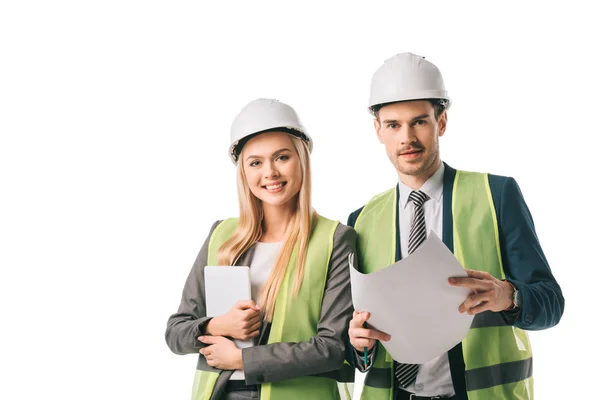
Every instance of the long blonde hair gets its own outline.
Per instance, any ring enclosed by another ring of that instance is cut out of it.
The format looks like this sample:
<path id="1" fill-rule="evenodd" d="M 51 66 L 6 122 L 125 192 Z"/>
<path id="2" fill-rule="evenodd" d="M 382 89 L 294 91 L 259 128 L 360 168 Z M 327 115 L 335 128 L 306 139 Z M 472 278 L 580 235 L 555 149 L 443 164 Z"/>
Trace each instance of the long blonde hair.
<path id="1" fill-rule="evenodd" d="M 309 151 L 307 143 L 293 134 L 288 134 L 292 140 L 293 145 L 299 157 L 302 174 L 301 186 L 297 196 L 293 217 L 285 232 L 283 244 L 280 253 L 260 294 L 259 302 L 264 314 L 262 318 L 266 321 L 272 321 L 276 299 L 288 266 L 294 248 L 298 243 L 297 267 L 293 290 L 293 297 L 297 296 L 301 286 L 303 277 L 309 240 L 313 225 L 317 215 L 312 208 L 311 197 L 311 175 Z M 243 164 L 240 160 L 237 164 L 237 180 L 240 215 L 238 226 L 232 237 L 221 246 L 218 253 L 218 265 L 234 265 L 238 258 L 260 239 L 263 233 L 263 213 L 262 202 L 251 191 L 245 177 Z"/>

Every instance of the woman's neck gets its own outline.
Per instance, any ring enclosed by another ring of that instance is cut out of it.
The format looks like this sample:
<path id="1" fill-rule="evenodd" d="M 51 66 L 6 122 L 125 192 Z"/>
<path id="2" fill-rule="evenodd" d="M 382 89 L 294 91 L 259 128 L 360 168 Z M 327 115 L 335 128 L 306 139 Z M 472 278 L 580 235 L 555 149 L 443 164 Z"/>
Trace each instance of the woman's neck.
<path id="1" fill-rule="evenodd" d="M 283 240 L 288 227 L 295 215 L 295 210 L 289 207 L 264 207 L 263 203 L 263 224 L 262 222 L 263 233 L 260 239 L 261 242 L 280 242 Z"/>

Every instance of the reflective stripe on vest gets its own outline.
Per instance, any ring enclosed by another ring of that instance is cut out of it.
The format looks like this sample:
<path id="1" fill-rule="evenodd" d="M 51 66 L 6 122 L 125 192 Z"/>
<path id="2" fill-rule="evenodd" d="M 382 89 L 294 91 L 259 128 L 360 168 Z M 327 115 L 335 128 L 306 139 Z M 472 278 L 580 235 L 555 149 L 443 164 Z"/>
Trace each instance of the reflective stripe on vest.
<path id="1" fill-rule="evenodd" d="M 321 312 L 321 305 L 327 277 L 329 261 L 333 248 L 334 234 L 339 222 L 319 217 L 313 229 L 309 242 L 303 280 L 297 297 L 293 299 L 292 290 L 296 274 L 297 245 L 294 249 L 277 297 L 268 343 L 308 341 L 311 337 L 316 335 Z M 336 378 L 348 373 L 350 367 L 346 365 L 336 373 L 327 373 L 332 377 L 310 376 L 300 377 L 261 385 L 261 400 L 296 399 L 340 399 Z M 208 259 L 207 265 L 218 265 L 217 254 L 221 245 L 233 235 L 238 223 L 238 218 L 224 220 L 214 230 L 209 242 Z M 209 400 L 218 376 L 217 372 L 197 371 L 194 386 L 193 400 Z"/>
<path id="2" fill-rule="evenodd" d="M 520 329 L 506 325 L 499 313 L 485 312 L 475 317 L 471 328 L 462 343 L 467 391 L 469 400 L 480 400 L 493 398 L 514 399 L 533 399 L 532 355 L 527 333 Z M 454 254 L 464 267 L 477 270 L 483 270 L 500 279 L 504 278 L 500 250 L 497 220 L 487 174 L 457 171 L 454 183 L 452 204 L 454 246 Z M 358 234 L 359 264 L 365 273 L 370 273 L 395 263 L 397 206 L 396 188 L 375 197 L 364 207 L 356 221 L 355 228 Z M 376 359 L 365 380 L 365 385 L 361 400 L 387 400 L 392 398 L 393 360 L 380 344 Z"/>

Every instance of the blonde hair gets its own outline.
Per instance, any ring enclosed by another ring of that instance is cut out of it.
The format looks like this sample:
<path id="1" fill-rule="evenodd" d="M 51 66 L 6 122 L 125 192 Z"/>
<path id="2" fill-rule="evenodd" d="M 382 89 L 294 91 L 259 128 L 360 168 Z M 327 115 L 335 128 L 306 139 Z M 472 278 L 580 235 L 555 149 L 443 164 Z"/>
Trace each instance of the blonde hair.
<path id="1" fill-rule="evenodd" d="M 281 251 L 261 292 L 259 302 L 264 313 L 263 319 L 268 322 L 272 321 L 277 296 L 285 275 L 294 248 L 298 245 L 296 274 L 292 292 L 294 297 L 298 294 L 302 283 L 309 240 L 313 225 L 317 215 L 312 208 L 311 199 L 311 180 L 309 150 L 306 142 L 294 135 L 288 133 L 292 140 L 293 145 L 299 157 L 302 176 L 301 186 L 296 201 L 294 215 L 286 230 Z M 245 177 L 243 163 L 239 161 L 237 165 L 237 180 L 240 215 L 238 226 L 232 237 L 221 246 L 218 253 L 218 265 L 234 265 L 238 258 L 260 239 L 263 233 L 263 216 L 262 202 L 251 191 Z"/>

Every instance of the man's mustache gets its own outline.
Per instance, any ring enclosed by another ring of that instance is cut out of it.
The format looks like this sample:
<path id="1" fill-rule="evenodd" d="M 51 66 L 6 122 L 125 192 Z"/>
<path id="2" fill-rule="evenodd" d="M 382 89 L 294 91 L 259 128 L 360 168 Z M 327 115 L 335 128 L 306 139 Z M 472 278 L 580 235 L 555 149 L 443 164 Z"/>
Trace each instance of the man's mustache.
<path id="1" fill-rule="evenodd" d="M 399 156 L 406 153 L 413 152 L 423 151 L 425 148 L 423 145 L 415 143 L 414 145 L 403 147 L 397 151 L 397 156 Z"/>

